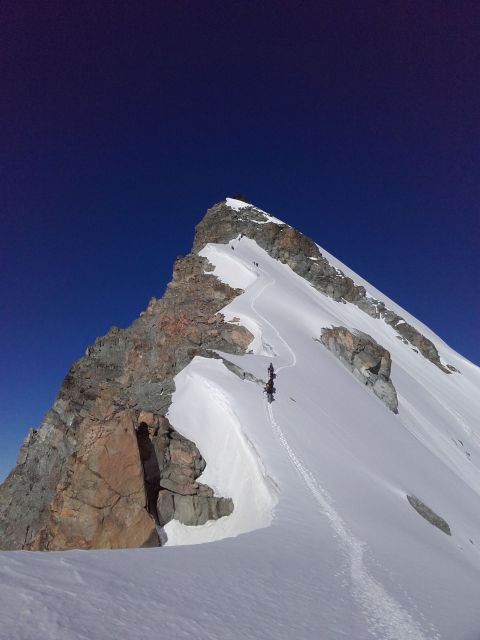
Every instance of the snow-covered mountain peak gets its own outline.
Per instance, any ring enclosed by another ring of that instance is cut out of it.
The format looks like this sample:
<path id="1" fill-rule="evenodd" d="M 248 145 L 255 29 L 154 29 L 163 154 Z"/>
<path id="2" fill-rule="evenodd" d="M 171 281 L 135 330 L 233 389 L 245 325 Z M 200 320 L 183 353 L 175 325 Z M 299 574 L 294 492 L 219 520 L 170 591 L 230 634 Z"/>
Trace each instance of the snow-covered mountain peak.
<path id="1" fill-rule="evenodd" d="M 197 225 L 193 250 L 199 252 L 208 243 L 227 243 L 237 237 L 245 236 L 252 239 L 272 257 L 290 266 L 292 270 L 312 284 L 317 290 L 337 301 L 350 302 L 372 317 L 380 319 L 394 328 L 401 339 L 410 344 L 424 356 L 447 374 L 454 372 L 455 368 L 442 360 L 434 340 L 441 342 L 433 333 L 394 303 L 361 279 L 301 232 L 246 202 L 228 198 L 209 209 L 201 222 Z M 230 206 L 229 202 L 234 202 L 234 207 Z"/>
<path id="2" fill-rule="evenodd" d="M 11 548 L 70 548 L 74 546 L 140 546 L 135 541 L 151 544 L 156 529 L 165 548 L 46 555 L 1 553 L 0 596 L 14 613 L 26 597 L 28 609 L 4 619 L 5 638 L 28 637 L 28 629 L 43 625 L 45 638 L 117 638 L 120 631 L 135 639 L 165 627 L 173 637 L 280 639 L 466 640 L 478 636 L 480 583 L 480 431 L 480 372 L 418 321 L 297 230 L 243 201 L 228 199 L 211 207 L 197 227 L 193 252 L 178 261 L 163 300 L 153 300 L 144 314 L 126 331 L 114 330 L 90 347 L 85 358 L 74 364 L 40 430 L 30 435 L 19 457 L 19 465 L 0 490 L 0 531 Z M 71 628 L 52 623 L 51 611 L 83 622 Z M 49 576 L 48 591 L 36 587 Z"/>

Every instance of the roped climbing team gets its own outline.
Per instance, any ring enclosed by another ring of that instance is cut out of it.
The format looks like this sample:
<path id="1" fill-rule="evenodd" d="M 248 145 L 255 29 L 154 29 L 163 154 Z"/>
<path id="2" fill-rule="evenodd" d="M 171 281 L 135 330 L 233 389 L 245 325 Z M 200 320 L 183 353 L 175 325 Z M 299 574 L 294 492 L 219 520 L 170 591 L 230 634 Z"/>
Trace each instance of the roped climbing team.
<path id="1" fill-rule="evenodd" d="M 265 385 L 264 390 L 266 392 L 268 401 L 270 404 L 273 400 L 274 388 L 274 368 L 272 363 L 271 362 L 267 370 L 268 372 L 269 378 Z"/>

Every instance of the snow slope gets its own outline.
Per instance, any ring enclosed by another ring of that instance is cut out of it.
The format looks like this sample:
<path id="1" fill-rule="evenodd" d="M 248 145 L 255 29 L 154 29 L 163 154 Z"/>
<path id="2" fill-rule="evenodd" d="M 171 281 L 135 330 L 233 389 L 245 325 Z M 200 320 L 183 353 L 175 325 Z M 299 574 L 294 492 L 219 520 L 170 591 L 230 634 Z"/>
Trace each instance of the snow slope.
<path id="1" fill-rule="evenodd" d="M 237 318 L 255 335 L 248 356 L 224 356 L 263 380 L 270 360 L 277 370 L 275 403 L 267 405 L 260 385 L 236 376 L 218 360 L 196 358 L 178 375 L 169 417 L 175 427 L 197 443 L 208 464 L 202 478 L 221 495 L 234 497 L 235 509 L 232 516 L 198 527 L 185 527 L 174 521 L 167 525 L 168 545 L 163 549 L 56 553 L 5 552 L 0 554 L 0 638 L 7 640 L 157 638 L 243 639 L 398 640 L 472 640 L 480 638 L 480 428 L 480 371 L 429 332 L 444 359 L 462 372 L 448 376 L 396 338 L 394 329 L 351 305 L 333 302 L 245 237 L 224 245 L 207 245 L 201 253 L 215 265 L 215 276 L 246 291 L 223 310 L 227 319 Z M 394 415 L 317 341 L 322 327 L 340 324 L 366 332 L 392 353 L 392 378 L 399 396 L 399 415 Z M 406 494 L 414 494 L 450 523 L 451 538 L 421 518 L 406 501 Z M 395 305 L 396 311 L 423 331 L 421 324 Z M 378 295 L 367 282 L 367 291 Z"/>

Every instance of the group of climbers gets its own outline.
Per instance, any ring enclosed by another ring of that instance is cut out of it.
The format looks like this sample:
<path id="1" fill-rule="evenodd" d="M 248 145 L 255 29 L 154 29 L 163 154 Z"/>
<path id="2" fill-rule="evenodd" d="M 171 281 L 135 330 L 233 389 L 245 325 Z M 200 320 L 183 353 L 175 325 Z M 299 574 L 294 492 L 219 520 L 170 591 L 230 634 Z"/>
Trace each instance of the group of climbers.
<path id="1" fill-rule="evenodd" d="M 274 399 L 273 395 L 275 391 L 274 384 L 274 376 L 275 378 L 274 368 L 271 362 L 267 370 L 268 372 L 269 378 L 264 387 L 264 391 L 267 395 L 267 399 L 270 404 Z"/>

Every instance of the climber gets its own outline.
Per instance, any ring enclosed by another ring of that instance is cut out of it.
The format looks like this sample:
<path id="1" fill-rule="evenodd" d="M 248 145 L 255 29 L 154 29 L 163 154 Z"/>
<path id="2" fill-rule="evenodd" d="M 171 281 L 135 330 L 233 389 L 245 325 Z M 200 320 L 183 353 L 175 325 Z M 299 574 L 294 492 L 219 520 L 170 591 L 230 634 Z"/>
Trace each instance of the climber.
<path id="1" fill-rule="evenodd" d="M 273 380 L 271 379 L 265 384 L 264 391 L 267 395 L 267 399 L 270 404 L 273 400 L 273 395 L 274 391 Z"/>
<path id="2" fill-rule="evenodd" d="M 270 379 L 273 379 L 274 369 L 273 365 L 271 362 L 267 370 L 269 375 Z"/>

